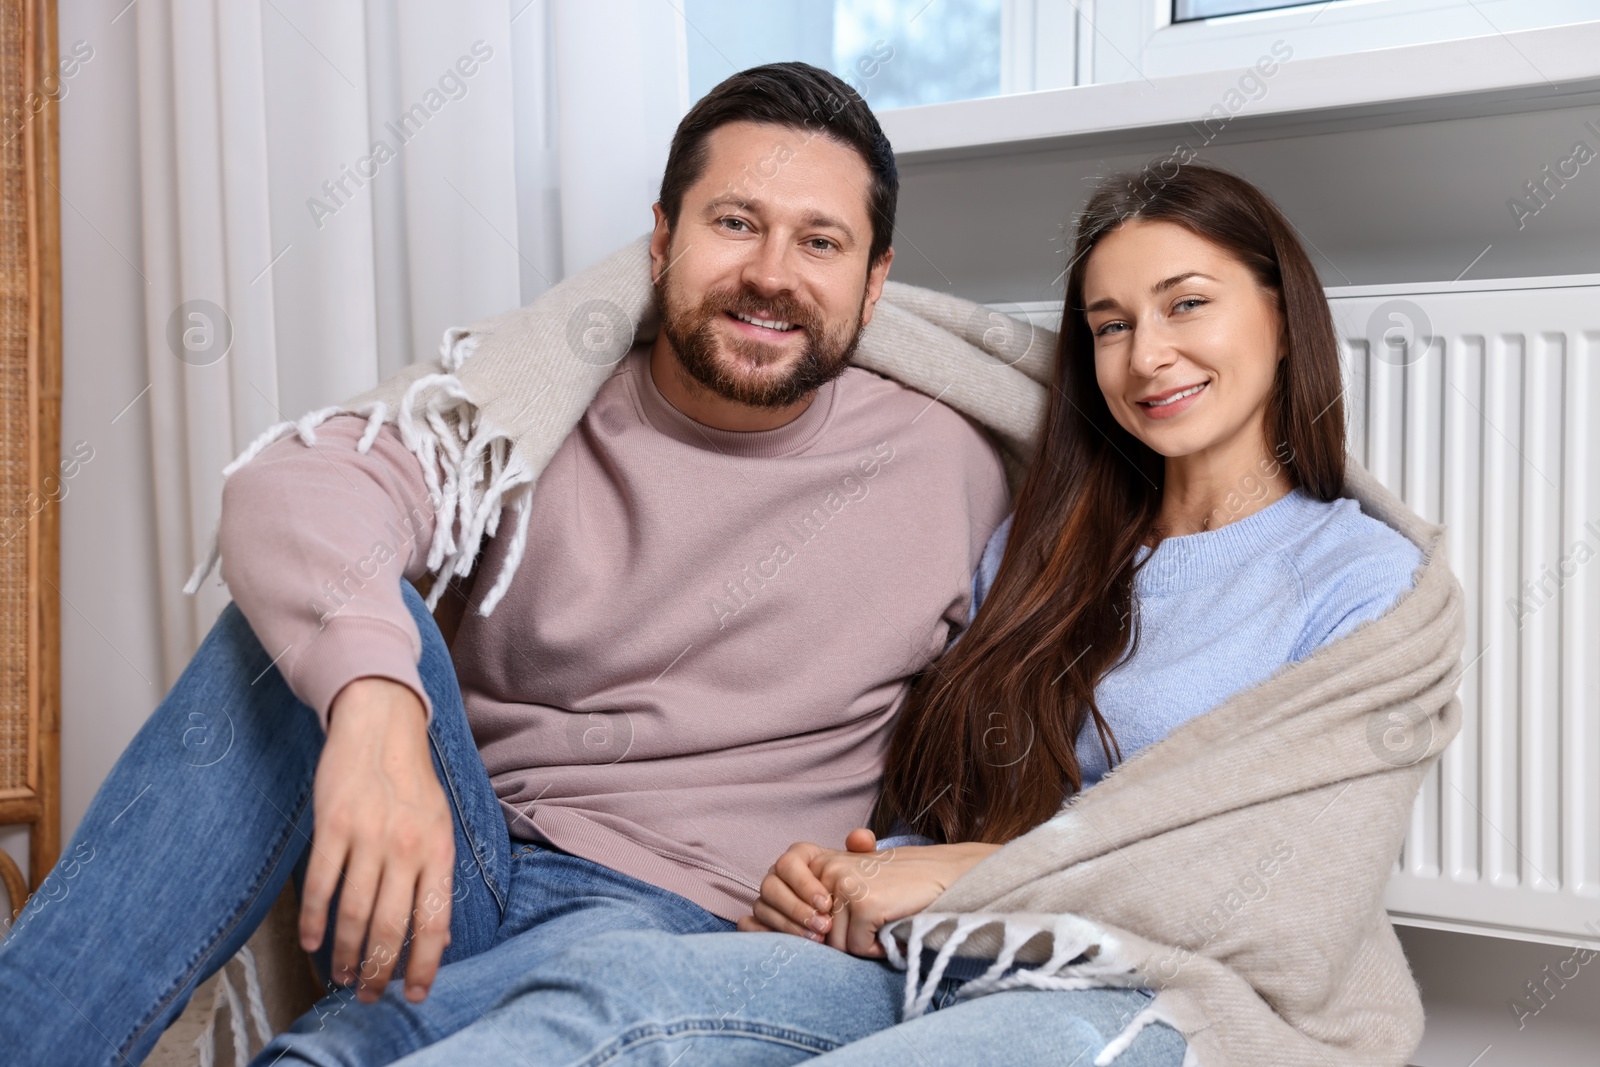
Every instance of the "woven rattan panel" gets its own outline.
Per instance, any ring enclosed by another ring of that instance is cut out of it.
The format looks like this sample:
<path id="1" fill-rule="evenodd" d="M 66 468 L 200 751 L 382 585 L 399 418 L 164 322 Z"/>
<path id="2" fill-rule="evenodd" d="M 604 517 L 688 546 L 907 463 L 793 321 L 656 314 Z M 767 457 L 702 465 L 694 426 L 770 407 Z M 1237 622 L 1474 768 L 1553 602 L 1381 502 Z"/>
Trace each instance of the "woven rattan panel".
<path id="1" fill-rule="evenodd" d="M 32 433 L 29 358 L 30 299 L 26 135 L 12 123 L 5 123 L 0 134 L 0 515 L 7 520 L 0 523 L 0 790 L 29 786 L 31 764 L 28 644 L 28 554 L 30 519 L 45 502 L 30 493 L 30 444 Z M 20 0 L 0 0 L 0 115 L 26 114 L 25 4 Z"/>

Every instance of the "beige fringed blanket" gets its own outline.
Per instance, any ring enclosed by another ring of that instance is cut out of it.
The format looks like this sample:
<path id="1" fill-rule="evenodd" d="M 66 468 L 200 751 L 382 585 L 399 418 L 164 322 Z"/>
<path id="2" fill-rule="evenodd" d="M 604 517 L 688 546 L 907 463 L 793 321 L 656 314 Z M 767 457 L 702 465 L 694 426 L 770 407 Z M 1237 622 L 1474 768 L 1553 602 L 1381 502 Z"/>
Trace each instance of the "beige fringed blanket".
<path id="1" fill-rule="evenodd" d="M 1210 1067 L 1404 1067 L 1423 1035 L 1421 1000 L 1381 901 L 1420 783 L 1461 724 L 1456 692 L 1463 635 L 1462 591 L 1444 561 L 1442 531 L 1417 517 L 1364 470 L 1352 464 L 1345 489 L 1367 513 L 1395 527 L 1425 551 L 1415 587 L 1383 616 L 1172 732 L 1078 796 L 1061 813 L 977 866 L 919 915 L 883 932 L 892 955 L 920 959 L 924 948 L 939 948 L 932 971 L 908 980 L 907 1014 L 923 1011 L 951 954 L 996 960 L 986 975 L 963 988 L 964 997 L 1017 987 L 1147 986 L 1158 991 L 1154 1001 L 1095 1062 L 1109 1064 L 1146 1023 L 1160 1018 L 1186 1034 L 1190 1062 Z M 1003 977 L 1013 960 L 1038 964 Z"/>
<path id="2" fill-rule="evenodd" d="M 407 447 L 420 458 L 439 519 L 427 564 L 432 574 L 466 576 L 509 506 L 514 524 L 505 564 L 479 605 L 483 616 L 493 612 L 521 558 L 529 515 L 527 505 L 538 476 L 630 346 L 655 337 L 647 237 L 556 286 L 525 308 L 445 333 L 439 362 L 415 364 L 359 397 L 270 427 L 223 471 L 226 477 L 276 440 L 293 433 L 313 445 L 317 425 L 338 413 L 360 414 L 370 421 L 359 447 L 365 451 L 384 422 L 395 423 Z M 984 424 L 1000 442 L 1014 488 L 1020 478 L 1043 417 L 1055 336 L 969 302 L 889 282 L 853 362 L 932 396 Z M 193 594 L 217 561 L 215 545 L 184 589 Z M 446 583 L 435 582 L 428 606 L 434 606 Z"/>
<path id="3" fill-rule="evenodd" d="M 1160 994 L 1098 1061 L 1109 1062 L 1151 1018 L 1167 1020 L 1189 1038 L 1189 1061 L 1209 1067 L 1402 1065 L 1421 1037 L 1421 1003 L 1381 900 L 1420 782 L 1460 723 L 1455 691 L 1462 634 L 1461 593 L 1443 558 L 1441 531 L 1421 521 L 1358 467 L 1351 466 L 1348 493 L 1425 550 L 1416 587 L 1385 616 L 1183 727 L 1129 761 L 1050 822 L 1003 849 L 954 885 L 927 912 L 892 929 L 910 947 L 997 959 L 991 973 L 967 986 L 970 995 L 1021 984 L 1063 989 L 1101 985 L 1151 986 Z M 367 394 L 267 430 L 228 470 L 290 432 L 314 443 L 317 424 L 339 411 L 368 417 L 367 447 L 384 422 L 394 422 L 430 478 L 439 519 L 428 565 L 437 575 L 466 575 L 509 507 L 512 540 L 506 563 L 479 606 L 491 613 L 521 555 L 533 485 L 619 359 L 654 330 L 647 244 L 642 239 L 548 292 L 528 307 L 446 334 L 439 363 L 414 366 Z M 1055 336 L 947 295 L 890 283 L 854 361 L 938 399 L 984 424 L 1003 445 L 1014 486 L 1032 454 L 1052 372 Z M 937 977 L 908 975 L 907 1010 L 922 1010 Z M 1004 977 L 1012 958 L 1039 966 Z M 215 552 L 190 581 L 195 588 L 215 560 Z"/>

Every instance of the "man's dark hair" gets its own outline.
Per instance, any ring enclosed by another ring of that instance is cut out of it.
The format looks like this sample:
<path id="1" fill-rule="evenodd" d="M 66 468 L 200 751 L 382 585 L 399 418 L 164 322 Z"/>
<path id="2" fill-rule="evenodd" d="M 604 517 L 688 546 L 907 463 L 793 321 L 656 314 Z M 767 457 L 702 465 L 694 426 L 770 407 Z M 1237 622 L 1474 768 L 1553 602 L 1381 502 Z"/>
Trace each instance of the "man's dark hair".
<path id="1" fill-rule="evenodd" d="M 706 141 L 711 131 L 729 122 L 744 121 L 773 124 L 827 136 L 859 152 L 872 176 L 867 203 L 873 231 L 868 262 L 876 263 L 891 245 L 898 189 L 898 175 L 892 148 L 867 104 L 850 86 L 829 72 L 799 61 L 758 66 L 732 75 L 704 96 L 681 121 L 674 135 L 658 199 L 670 226 L 676 225 L 685 191 L 700 178 L 706 163 Z"/>

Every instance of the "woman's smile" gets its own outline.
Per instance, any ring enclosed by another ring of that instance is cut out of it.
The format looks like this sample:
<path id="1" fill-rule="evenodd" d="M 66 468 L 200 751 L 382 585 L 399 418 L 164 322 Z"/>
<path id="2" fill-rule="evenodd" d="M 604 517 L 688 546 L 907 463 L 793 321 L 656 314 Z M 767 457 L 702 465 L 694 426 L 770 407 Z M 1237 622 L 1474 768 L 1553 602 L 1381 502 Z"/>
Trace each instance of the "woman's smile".
<path id="1" fill-rule="evenodd" d="M 1197 403 L 1210 382 L 1203 381 L 1191 385 L 1178 387 L 1135 401 L 1136 405 L 1151 419 L 1169 419 L 1177 416 Z"/>

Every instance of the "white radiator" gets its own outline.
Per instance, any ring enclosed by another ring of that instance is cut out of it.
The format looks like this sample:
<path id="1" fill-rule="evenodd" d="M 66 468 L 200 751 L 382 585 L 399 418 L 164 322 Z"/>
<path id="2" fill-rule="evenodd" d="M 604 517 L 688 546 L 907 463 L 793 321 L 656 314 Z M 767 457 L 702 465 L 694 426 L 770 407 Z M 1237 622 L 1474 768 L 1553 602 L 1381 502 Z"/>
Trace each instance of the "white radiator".
<path id="1" fill-rule="evenodd" d="M 1348 288 L 1328 291 L 1343 349 L 1350 452 L 1419 513 L 1448 527 L 1450 559 L 1467 593 L 1467 670 L 1460 683 L 1465 720 L 1460 734 L 1423 786 L 1386 901 L 1396 922 L 1560 942 L 1600 937 L 1600 424 L 1600 276 L 1503 282 Z"/>

